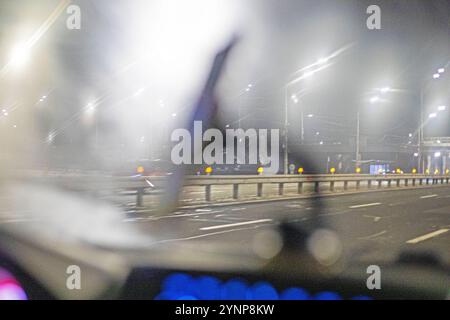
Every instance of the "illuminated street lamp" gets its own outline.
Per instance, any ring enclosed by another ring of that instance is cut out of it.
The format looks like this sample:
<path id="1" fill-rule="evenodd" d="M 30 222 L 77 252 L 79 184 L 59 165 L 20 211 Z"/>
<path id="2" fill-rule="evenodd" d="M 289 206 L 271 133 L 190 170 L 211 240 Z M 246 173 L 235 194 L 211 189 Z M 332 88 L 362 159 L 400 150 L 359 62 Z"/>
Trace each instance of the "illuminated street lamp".
<path id="1" fill-rule="evenodd" d="M 133 95 L 135 97 L 137 97 L 141 95 L 145 90 L 144 88 L 140 88 L 140 89 L 136 91 Z"/>
<path id="2" fill-rule="evenodd" d="M 373 103 L 371 104 L 378 102 L 380 100 L 379 96 L 375 96 L 370 99 L 370 103 Z"/>
<path id="3" fill-rule="evenodd" d="M 434 112 L 434 113 L 429 114 L 429 117 L 430 119 L 435 118 L 437 117 L 437 113 Z"/>
<path id="4" fill-rule="evenodd" d="M 440 74 L 439 73 L 435 73 L 434 75 L 433 73 L 433 79 L 437 79 L 440 78 Z"/>
<path id="5" fill-rule="evenodd" d="M 358 109 L 356 116 L 357 120 L 356 129 L 356 148 L 355 163 L 355 167 L 359 169 L 360 163 L 360 156 L 361 158 L 360 151 L 360 112 Z M 379 96 L 374 96 L 369 100 L 371 104 L 375 104 L 381 100 Z M 390 91 L 391 91 L 390 87 L 385 86 L 387 87 L 382 87 L 380 90 L 381 93 L 386 93 Z"/>
<path id="6" fill-rule="evenodd" d="M 438 107 L 438 111 L 444 111 L 448 108 L 444 105 Z"/>
<path id="7" fill-rule="evenodd" d="M 320 58 L 317 62 L 318 65 L 322 65 L 327 63 L 329 60 L 329 58 L 327 57 L 322 57 L 324 58 Z"/>
<path id="8" fill-rule="evenodd" d="M 441 74 L 445 72 L 445 68 L 439 68 L 438 71 L 439 74 Z"/>
<path id="9" fill-rule="evenodd" d="M 15 68 L 21 68 L 28 62 L 30 55 L 30 51 L 28 47 L 22 44 L 20 44 L 13 48 L 10 55 L 10 65 Z"/>

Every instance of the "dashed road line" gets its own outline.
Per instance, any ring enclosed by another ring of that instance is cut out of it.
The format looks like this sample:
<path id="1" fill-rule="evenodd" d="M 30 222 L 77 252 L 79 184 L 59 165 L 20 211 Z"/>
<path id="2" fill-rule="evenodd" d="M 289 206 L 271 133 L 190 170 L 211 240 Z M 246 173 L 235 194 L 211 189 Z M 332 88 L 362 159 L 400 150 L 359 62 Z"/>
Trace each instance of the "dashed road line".
<path id="1" fill-rule="evenodd" d="M 359 238 L 359 239 L 364 240 L 370 240 L 378 237 L 388 232 L 386 231 L 388 230 L 384 230 L 380 232 L 375 234 L 364 237 Z"/>
<path id="2" fill-rule="evenodd" d="M 406 243 L 411 244 L 416 244 L 424 241 L 438 236 L 449 231 L 450 229 L 441 229 L 430 233 L 413 239 L 406 241 Z"/>
<path id="3" fill-rule="evenodd" d="M 421 196 L 420 199 L 424 199 L 433 198 L 439 196 L 436 194 L 431 195 Z"/>
<path id="4" fill-rule="evenodd" d="M 156 245 L 160 244 L 173 242 L 184 241 L 192 240 L 207 237 L 212 236 L 229 233 L 239 231 L 256 229 L 263 226 L 254 225 L 256 226 L 254 226 L 243 228 L 236 228 L 228 230 L 224 230 L 215 232 L 209 233 L 193 236 L 183 238 L 169 239 L 157 241 L 151 244 L 152 245 Z"/>
<path id="5" fill-rule="evenodd" d="M 377 203 L 372 203 L 357 205 L 350 206 L 349 208 L 352 209 L 360 208 L 369 207 L 381 205 L 383 203 L 375 202 Z"/>
<path id="6" fill-rule="evenodd" d="M 213 226 L 200 228 L 199 230 L 205 231 L 210 230 L 220 229 L 225 228 L 241 226 L 245 225 L 261 223 L 274 221 L 271 219 L 259 219 L 261 220 L 245 221 L 247 222 L 234 223 L 230 224 L 220 225 Z"/>
<path id="7" fill-rule="evenodd" d="M 364 215 L 364 217 L 373 219 L 374 222 L 378 222 L 380 219 L 381 221 L 381 217 L 378 216 Z"/>

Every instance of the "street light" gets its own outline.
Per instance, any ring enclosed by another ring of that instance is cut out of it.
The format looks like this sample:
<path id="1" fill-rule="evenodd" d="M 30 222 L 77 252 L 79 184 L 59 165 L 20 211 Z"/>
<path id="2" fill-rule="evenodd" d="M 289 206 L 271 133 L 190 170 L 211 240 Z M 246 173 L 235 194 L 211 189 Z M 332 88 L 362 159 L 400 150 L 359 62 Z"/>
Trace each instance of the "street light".
<path id="1" fill-rule="evenodd" d="M 375 96 L 371 98 L 370 101 L 372 104 L 378 102 L 380 100 L 379 96 Z"/>
<path id="2" fill-rule="evenodd" d="M 136 91 L 133 95 L 135 97 L 137 97 L 142 94 L 145 90 L 144 88 L 140 88 L 140 89 Z"/>
<path id="3" fill-rule="evenodd" d="M 326 64 L 329 60 L 329 58 L 328 57 L 325 57 L 318 59 L 317 64 L 319 65 Z"/>
<path id="4" fill-rule="evenodd" d="M 442 105 L 443 106 L 438 106 L 438 111 L 444 111 L 448 108 L 446 106 Z"/>
<path id="5" fill-rule="evenodd" d="M 288 174 L 288 131 L 289 121 L 288 108 L 289 100 L 288 96 L 289 92 L 289 87 L 299 82 L 300 81 L 310 77 L 316 73 L 325 69 L 332 65 L 326 63 L 333 57 L 337 55 L 337 52 L 334 56 L 319 58 L 317 62 L 313 64 L 303 68 L 294 73 L 303 72 L 303 74 L 295 79 L 290 81 L 284 86 L 285 100 L 285 108 L 284 113 L 285 117 L 284 122 L 284 174 Z M 301 111 L 301 127 L 302 125 L 301 134 L 301 141 L 303 142 L 304 133 L 303 118 L 303 111 Z M 297 97 L 294 98 L 294 104 L 299 102 Z M 319 66 L 317 68 L 312 70 L 307 70 L 315 66 Z"/>
<path id="6" fill-rule="evenodd" d="M 15 68 L 21 68 L 26 64 L 29 59 L 30 53 L 29 48 L 22 44 L 20 44 L 13 48 L 11 52 L 10 59 L 10 65 Z"/>
<path id="7" fill-rule="evenodd" d="M 425 166 L 425 161 L 423 155 L 423 151 L 424 129 L 425 122 L 424 119 L 424 98 L 426 93 L 432 84 L 432 81 L 425 79 L 422 84 L 420 90 L 420 114 L 419 127 L 418 140 L 419 152 L 418 163 L 419 171 L 423 174 Z M 437 70 L 438 71 L 432 75 L 433 79 L 439 79 L 441 75 L 445 72 L 445 68 L 442 67 Z M 432 113 L 427 117 L 430 119 L 437 117 L 437 113 Z M 437 108 L 440 112 L 446 110 L 446 107 L 442 106 Z"/>
<path id="8" fill-rule="evenodd" d="M 356 146 L 355 163 L 355 167 L 359 169 L 360 163 L 360 116 L 360 112 L 358 108 L 356 116 L 357 117 L 356 132 Z M 369 100 L 371 104 L 375 104 L 381 100 L 379 96 L 377 95 L 378 96 L 374 96 Z M 380 89 L 381 93 L 386 93 L 391 91 L 390 87 L 385 86 L 387 87 L 383 87 Z"/>
<path id="9" fill-rule="evenodd" d="M 94 103 L 88 103 L 86 106 L 86 112 L 87 114 L 91 114 L 94 113 L 96 108 Z"/>

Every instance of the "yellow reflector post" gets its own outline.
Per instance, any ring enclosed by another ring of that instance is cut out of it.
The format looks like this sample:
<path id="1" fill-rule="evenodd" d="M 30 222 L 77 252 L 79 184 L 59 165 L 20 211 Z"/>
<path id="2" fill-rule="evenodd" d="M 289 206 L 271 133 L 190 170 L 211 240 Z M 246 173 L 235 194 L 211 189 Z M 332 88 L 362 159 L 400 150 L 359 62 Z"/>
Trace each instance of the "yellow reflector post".
<path id="1" fill-rule="evenodd" d="M 143 174 L 145 170 L 143 166 L 138 166 L 137 169 L 137 173 L 139 174 Z"/>
<path id="2" fill-rule="evenodd" d="M 258 167 L 257 170 L 258 174 L 262 174 L 264 172 L 264 168 L 262 167 Z"/>
<path id="3" fill-rule="evenodd" d="M 211 174 L 213 170 L 212 167 L 209 166 L 205 168 L 205 173 L 207 174 Z"/>
<path id="4" fill-rule="evenodd" d="M 357 167 L 355 170 L 356 173 L 361 173 L 361 168 Z"/>
<path id="5" fill-rule="evenodd" d="M 303 167 L 299 167 L 298 169 L 298 173 L 301 174 L 305 173 L 304 172 L 304 168 Z"/>
<path id="6" fill-rule="evenodd" d="M 333 166 L 330 170 L 330 173 L 333 174 L 337 171 L 336 170 Z"/>

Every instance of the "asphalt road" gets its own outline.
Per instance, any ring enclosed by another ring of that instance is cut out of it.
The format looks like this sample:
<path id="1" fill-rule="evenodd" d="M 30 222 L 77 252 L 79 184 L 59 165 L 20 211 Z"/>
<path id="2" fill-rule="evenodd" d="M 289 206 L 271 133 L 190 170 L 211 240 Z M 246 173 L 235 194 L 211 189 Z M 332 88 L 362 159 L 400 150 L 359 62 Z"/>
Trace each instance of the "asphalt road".
<path id="1" fill-rule="evenodd" d="M 150 246 L 155 247 L 169 243 L 186 242 L 191 244 L 206 243 L 216 246 L 233 245 L 243 248 L 252 248 L 259 240 L 258 235 L 279 225 L 281 220 L 307 228 L 319 218 L 323 225 L 336 231 L 340 238 L 344 255 L 352 259 L 372 261 L 377 260 L 392 261 L 401 250 L 407 249 L 438 253 L 445 262 L 450 266 L 450 187 L 440 186 L 420 189 L 403 189 L 343 195 L 331 195 L 321 198 L 310 198 L 224 206 L 216 206 L 179 210 L 167 215 L 159 215 L 153 210 L 131 211 L 121 214 L 118 207 L 106 214 L 102 211 L 97 211 L 97 218 L 92 219 L 93 213 L 89 207 L 84 207 L 79 196 L 71 196 L 71 202 L 63 203 L 60 194 L 50 197 L 37 190 L 27 190 L 22 187 L 18 188 L 16 199 L 4 192 L 0 196 L 0 224 L 4 227 L 11 225 L 33 225 L 39 230 L 50 223 L 41 219 L 43 211 L 53 225 L 64 226 L 69 233 L 81 232 L 89 237 L 97 238 L 103 236 L 120 240 L 112 226 L 117 222 L 128 229 L 127 236 L 139 230 L 150 237 Z M 88 229 L 76 223 L 85 220 L 90 224 Z M 87 198 L 92 202 L 99 202 L 94 198 Z M 112 220 L 105 220 L 104 216 L 110 216 Z M 55 211 L 49 215 L 49 210 Z"/>
<path id="2" fill-rule="evenodd" d="M 443 260 L 450 265 L 450 187 L 394 191 L 389 191 L 325 197 L 320 199 L 305 199 L 230 206 L 216 206 L 208 208 L 181 210 L 165 216 L 159 216 L 151 212 L 131 213 L 122 221 L 134 225 L 154 239 L 152 245 L 157 246 L 165 243 L 182 242 L 200 243 L 235 244 L 243 247 L 255 242 L 258 233 L 276 226 L 283 220 L 302 226 L 306 226 L 314 221 L 312 214 L 320 204 L 321 208 L 317 215 L 323 224 L 336 231 L 340 238 L 344 249 L 344 254 L 354 259 L 371 261 L 375 260 L 392 261 L 400 251 L 406 249 L 438 253 Z"/>

